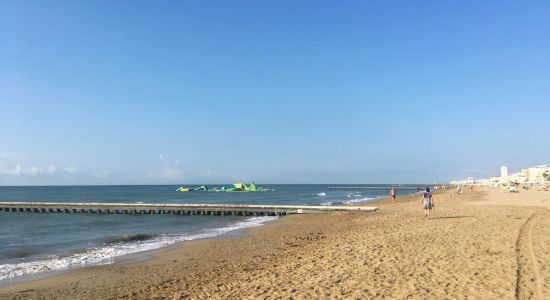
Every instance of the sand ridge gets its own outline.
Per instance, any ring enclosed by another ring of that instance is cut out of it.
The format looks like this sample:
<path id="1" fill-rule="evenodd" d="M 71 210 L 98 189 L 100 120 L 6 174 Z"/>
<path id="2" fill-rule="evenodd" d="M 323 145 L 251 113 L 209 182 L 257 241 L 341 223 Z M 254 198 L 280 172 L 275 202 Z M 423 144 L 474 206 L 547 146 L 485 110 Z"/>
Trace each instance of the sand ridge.
<path id="1" fill-rule="evenodd" d="M 455 299 L 550 299 L 550 263 L 550 210 L 540 206 L 514 205 L 512 197 L 519 201 L 550 197 L 548 192 L 525 191 L 513 196 L 497 191 L 476 189 L 458 197 L 450 190 L 435 195 L 436 209 L 431 220 L 424 220 L 418 197 L 399 197 L 395 207 L 387 201 L 379 202 L 381 209 L 378 213 L 338 213 L 284 217 L 275 223 L 250 230 L 248 236 L 190 242 L 171 250 L 160 252 L 151 260 L 132 264 L 88 268 L 44 280 L 0 288 L 0 299 L 183 299 L 304 298 L 309 299 L 338 298 Z M 498 197 L 506 198 L 505 205 L 499 205 Z"/>

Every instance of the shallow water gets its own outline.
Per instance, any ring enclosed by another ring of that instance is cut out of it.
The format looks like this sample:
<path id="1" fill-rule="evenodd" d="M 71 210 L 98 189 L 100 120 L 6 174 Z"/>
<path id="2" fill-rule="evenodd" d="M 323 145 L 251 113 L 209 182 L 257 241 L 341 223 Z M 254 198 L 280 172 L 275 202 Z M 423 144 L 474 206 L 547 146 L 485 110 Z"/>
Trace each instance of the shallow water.
<path id="1" fill-rule="evenodd" d="M 228 216 L 222 217 L 202 216 L 154 215 L 50 214 L 0 212 L 0 283 L 9 281 L 22 276 L 62 270 L 88 265 L 112 263 L 114 259 L 123 255 L 161 248 L 183 241 L 217 236 L 237 229 L 260 225 L 275 219 L 275 217 L 246 217 Z M 386 191 L 329 191 L 327 185 L 264 185 L 275 191 L 254 193 L 175 192 L 179 186 L 75 186 L 53 187 L 0 187 L 0 201 L 73 202 L 167 203 L 283 204 L 328 205 L 349 204 L 371 200 L 386 196 Z"/>

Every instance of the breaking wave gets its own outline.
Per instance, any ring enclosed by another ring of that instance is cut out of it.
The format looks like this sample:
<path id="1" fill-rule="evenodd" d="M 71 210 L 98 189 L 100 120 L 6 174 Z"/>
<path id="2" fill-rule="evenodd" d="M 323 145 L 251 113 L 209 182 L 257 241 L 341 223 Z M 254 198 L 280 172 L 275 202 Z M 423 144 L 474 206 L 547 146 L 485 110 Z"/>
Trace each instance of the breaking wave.
<path id="1" fill-rule="evenodd" d="M 348 200 L 341 203 L 348 205 L 364 202 L 371 201 L 379 198 L 373 198 L 365 197 L 363 198 L 359 198 Z"/>
<path id="2" fill-rule="evenodd" d="M 135 234 L 114 237 L 105 240 L 105 246 L 89 248 L 83 252 L 75 253 L 63 256 L 52 255 L 47 259 L 43 260 L 0 265 L 0 282 L 7 279 L 11 279 L 27 275 L 31 275 L 48 272 L 66 270 L 72 268 L 93 265 L 103 265 L 113 263 L 115 258 L 129 254 L 158 249 L 180 242 L 198 239 L 215 237 L 234 230 L 263 225 L 268 222 L 274 221 L 278 217 L 261 216 L 263 217 L 254 217 L 219 228 L 209 229 L 199 233 L 193 234 L 161 234 L 157 235 Z"/>

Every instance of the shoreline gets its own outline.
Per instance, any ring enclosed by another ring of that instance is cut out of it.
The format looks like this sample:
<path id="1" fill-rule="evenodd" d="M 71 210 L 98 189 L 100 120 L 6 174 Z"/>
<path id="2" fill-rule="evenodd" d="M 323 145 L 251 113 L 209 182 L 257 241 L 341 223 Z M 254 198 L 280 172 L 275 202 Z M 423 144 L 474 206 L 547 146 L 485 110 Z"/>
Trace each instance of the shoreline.
<path id="1" fill-rule="evenodd" d="M 116 266 L 142 262 L 152 259 L 154 255 L 176 248 L 185 243 L 196 241 L 226 238 L 242 236 L 247 234 L 246 230 L 250 228 L 260 227 L 277 221 L 278 217 L 275 218 L 275 219 L 260 223 L 256 225 L 243 227 L 230 230 L 217 235 L 196 238 L 194 239 L 180 241 L 153 249 L 145 250 L 106 258 L 104 263 L 94 263 L 82 265 L 78 265 L 62 269 L 23 275 L 10 278 L 4 280 L 0 280 L 0 289 L 4 287 L 8 287 L 13 285 L 30 283 L 41 280 L 52 278 L 73 272 L 90 268 L 109 266 Z M 252 218 L 247 218 L 237 223 L 242 222 Z"/>
<path id="2" fill-rule="evenodd" d="M 217 236 L 207 237 L 178 242 L 164 247 L 133 253 L 126 254 L 121 256 L 113 257 L 111 262 L 103 264 L 93 264 L 74 267 L 66 269 L 52 271 L 48 272 L 25 275 L 6 280 L 5 282 L 0 282 L 0 292 L 4 289 L 9 288 L 14 286 L 32 284 L 35 282 L 46 280 L 54 280 L 65 275 L 69 275 L 74 272 L 85 271 L 88 269 L 92 269 L 112 266 L 114 267 L 146 262 L 160 256 L 164 253 L 181 247 L 187 244 L 197 242 L 247 236 L 251 236 L 251 230 L 269 225 L 275 222 L 278 222 L 282 219 L 280 218 L 260 224 L 256 226 L 241 228 L 226 232 Z M 390 203 L 389 196 L 383 196 L 351 203 L 344 205 L 353 206 L 359 206 L 366 203 L 375 204 L 384 204 L 386 200 Z M 416 195 L 414 194 L 409 194 L 397 197 L 396 202 L 402 201 Z M 289 216 L 283 217 L 288 218 Z"/>
<path id="3" fill-rule="evenodd" d="M 107 262 L 74 266 L 64 269 L 28 274 L 7 279 L 0 281 L 0 288 L 9 287 L 13 285 L 24 284 L 56 277 L 73 272 L 89 268 L 108 266 L 116 266 L 142 262 L 153 259 L 154 255 L 179 247 L 186 243 L 190 243 L 195 241 L 217 239 L 246 235 L 249 234 L 248 229 L 257 227 L 261 227 L 280 220 L 280 217 L 273 220 L 258 224 L 256 226 L 240 228 L 223 233 L 219 235 L 204 237 L 188 240 L 180 241 L 163 247 L 126 254 L 109 258 Z M 389 197 L 387 196 L 382 196 L 361 201 L 345 204 L 347 206 L 359 206 L 366 203 L 370 203 L 375 204 Z"/>
<path id="4" fill-rule="evenodd" d="M 458 196 L 448 189 L 434 194 L 437 208 L 432 219 L 427 221 L 423 219 L 417 195 L 397 197 L 395 208 L 388 197 L 375 201 L 381 210 L 373 214 L 340 213 L 288 216 L 270 224 L 246 229 L 246 236 L 189 241 L 171 249 L 158 251 L 145 261 L 86 268 L 38 281 L 0 287 L 0 296 L 9 299 L 22 298 L 127 298 L 131 299 L 205 297 L 233 298 L 293 295 L 307 297 L 339 297 L 448 298 L 464 297 L 477 298 L 513 298 L 516 288 L 517 265 L 515 243 L 527 219 L 531 220 L 532 249 L 537 256 L 540 270 L 550 270 L 550 255 L 544 251 L 550 243 L 548 232 L 550 226 L 542 226 L 549 220 L 550 192 L 523 192 L 519 194 L 508 194 L 492 190 L 477 189 Z M 526 293 L 534 291 L 532 283 L 524 282 L 521 290 Z M 541 281 L 550 280 L 550 274 L 540 271 Z M 544 283 L 541 294 L 550 295 Z M 506 201 L 504 206 L 497 201 L 502 198 Z"/>

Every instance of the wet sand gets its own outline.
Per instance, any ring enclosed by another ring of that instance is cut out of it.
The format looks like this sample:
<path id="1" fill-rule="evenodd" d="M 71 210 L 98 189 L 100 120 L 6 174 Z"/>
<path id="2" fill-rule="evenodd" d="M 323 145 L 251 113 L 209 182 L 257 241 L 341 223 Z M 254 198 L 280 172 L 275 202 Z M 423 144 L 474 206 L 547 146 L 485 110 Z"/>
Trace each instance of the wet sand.
<path id="1" fill-rule="evenodd" d="M 550 299 L 550 192 L 522 191 L 516 195 L 497 190 L 477 189 L 459 196 L 448 190 L 435 195 L 436 209 L 430 220 L 425 220 L 418 196 L 399 197 L 395 207 L 387 199 L 377 204 L 382 209 L 375 213 L 340 213 L 288 216 L 268 225 L 248 230 L 250 235 L 189 242 L 170 250 L 155 253 L 150 260 L 122 265 L 91 267 L 49 278 L 0 288 L 0 299 L 175 299 L 196 298 L 200 299 L 255 298 L 379 298 L 442 299 L 448 298 L 493 299 L 512 299 L 517 298 Z"/>

